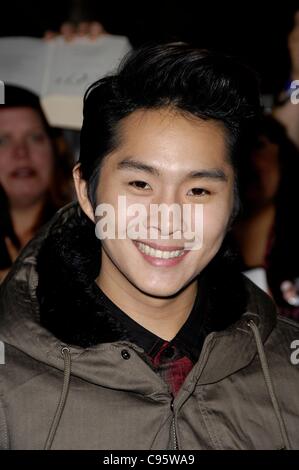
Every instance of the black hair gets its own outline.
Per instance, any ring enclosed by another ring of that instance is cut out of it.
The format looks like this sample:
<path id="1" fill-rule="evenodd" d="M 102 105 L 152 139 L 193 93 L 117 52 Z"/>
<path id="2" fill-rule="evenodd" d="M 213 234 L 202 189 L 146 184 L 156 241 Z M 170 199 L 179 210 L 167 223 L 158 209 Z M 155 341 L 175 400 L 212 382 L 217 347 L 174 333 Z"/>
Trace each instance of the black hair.
<path id="1" fill-rule="evenodd" d="M 30 108 L 36 110 L 39 114 L 43 125 L 47 133 L 50 137 L 54 137 L 55 130 L 49 126 L 48 122 L 41 106 L 39 98 L 36 94 L 29 90 L 25 88 L 10 84 L 5 83 L 5 103 L 0 105 L 0 109 L 21 107 Z"/>
<path id="2" fill-rule="evenodd" d="M 121 120 L 134 111 L 140 109 L 157 109 L 165 107 L 171 107 L 184 114 L 207 120 L 215 120 L 221 122 L 227 131 L 229 154 L 237 178 L 238 163 L 244 152 L 248 152 L 256 126 L 256 118 L 260 111 L 259 85 L 255 72 L 233 58 L 211 51 L 199 49 L 185 43 L 169 43 L 144 46 L 130 53 L 120 66 L 117 73 L 99 80 L 89 87 L 84 98 L 83 123 L 80 140 L 80 150 L 81 176 L 87 181 L 89 198 L 95 207 L 95 191 L 102 162 L 105 156 L 115 149 L 118 143 L 118 128 Z M 238 211 L 239 199 L 235 197 L 235 212 Z"/>

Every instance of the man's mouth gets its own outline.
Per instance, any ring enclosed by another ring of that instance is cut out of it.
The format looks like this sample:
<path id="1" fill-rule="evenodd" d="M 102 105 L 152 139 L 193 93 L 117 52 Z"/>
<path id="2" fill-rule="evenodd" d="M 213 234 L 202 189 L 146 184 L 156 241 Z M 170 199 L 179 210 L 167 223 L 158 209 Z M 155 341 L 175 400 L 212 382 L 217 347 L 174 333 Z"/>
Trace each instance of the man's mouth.
<path id="1" fill-rule="evenodd" d="M 176 258 L 180 256 L 184 253 L 184 250 L 171 250 L 167 249 L 167 250 L 163 249 L 163 250 L 160 249 L 158 250 L 150 246 L 140 242 L 137 242 L 137 246 L 140 251 L 145 254 L 154 258 L 160 258 L 165 259 Z"/>
<path id="2" fill-rule="evenodd" d="M 172 263 L 171 264 L 178 262 L 185 257 L 189 250 L 186 250 L 180 246 L 166 246 L 155 244 L 157 243 L 149 242 L 144 243 L 137 240 L 132 240 L 137 249 L 143 254 L 148 261 L 152 259 L 154 263 L 157 262 L 159 266 L 163 266 L 166 263 Z"/>

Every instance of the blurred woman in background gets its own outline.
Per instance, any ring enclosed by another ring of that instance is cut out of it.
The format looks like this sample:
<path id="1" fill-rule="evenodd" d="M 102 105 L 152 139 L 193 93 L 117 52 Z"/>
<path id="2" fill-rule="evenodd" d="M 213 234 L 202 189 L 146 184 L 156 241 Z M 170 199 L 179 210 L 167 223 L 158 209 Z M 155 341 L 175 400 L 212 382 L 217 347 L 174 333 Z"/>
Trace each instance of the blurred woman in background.
<path id="1" fill-rule="evenodd" d="M 263 286 L 274 298 L 282 314 L 299 320 L 299 226 L 298 222 L 299 210 L 298 190 L 299 162 L 299 153 L 297 149 L 287 136 L 284 128 L 273 118 L 268 116 L 263 118 L 260 127 L 258 140 L 249 160 L 244 163 L 240 178 L 240 185 L 243 202 L 243 209 L 239 222 L 236 226 L 234 233 L 244 264 L 243 268 L 248 274 L 263 271 L 267 285 Z"/>
<path id="2" fill-rule="evenodd" d="M 72 200 L 71 166 L 74 162 L 61 134 L 58 130 L 50 128 L 42 111 L 38 97 L 29 91 L 10 85 L 5 85 L 5 104 L 0 106 L 0 283 L 6 275 L 19 252 L 35 234 L 40 227 L 52 217 L 56 210 Z"/>

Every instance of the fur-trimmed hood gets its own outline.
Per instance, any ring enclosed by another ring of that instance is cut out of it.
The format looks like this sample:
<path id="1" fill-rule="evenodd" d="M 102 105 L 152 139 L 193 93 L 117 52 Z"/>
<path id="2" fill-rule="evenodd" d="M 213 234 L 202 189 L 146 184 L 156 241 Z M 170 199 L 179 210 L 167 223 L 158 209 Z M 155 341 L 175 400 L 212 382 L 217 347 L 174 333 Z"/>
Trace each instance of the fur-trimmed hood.
<path id="1" fill-rule="evenodd" d="M 37 292 L 40 308 L 40 319 L 42 324 L 59 338 L 66 342 L 84 347 L 91 346 L 99 343 L 116 341 L 130 338 L 129 333 L 108 310 L 101 291 L 94 281 L 100 271 L 101 257 L 101 242 L 96 238 L 94 225 L 76 205 L 70 209 L 68 219 L 62 224 L 59 217 L 57 222 L 53 224 L 49 233 L 42 245 L 37 258 L 37 271 L 39 278 Z M 200 304 L 205 311 L 198 313 L 205 316 L 204 326 L 208 332 L 215 330 L 221 330 L 235 322 L 246 311 L 247 299 L 243 276 L 235 269 L 233 260 L 229 257 L 219 254 L 211 265 L 200 275 L 200 295 L 203 299 Z M 223 311 L 228 312 L 224 316 Z"/>
<path id="2" fill-rule="evenodd" d="M 56 341 L 81 348 L 89 348 L 100 344 L 121 341 L 130 341 L 130 334 L 111 312 L 103 300 L 103 294 L 94 281 L 100 271 L 101 257 L 101 244 L 95 235 L 94 225 L 83 213 L 77 203 L 73 203 L 59 211 L 52 220 L 24 250 L 2 286 L 2 307 L 5 317 L 13 310 L 6 322 L 1 314 L 5 331 L 11 324 L 10 339 L 15 329 L 13 321 L 18 323 L 18 329 L 23 325 L 33 325 L 38 335 L 54 337 Z M 209 265 L 198 277 L 202 310 L 199 314 L 204 315 L 204 326 L 206 333 L 232 328 L 236 323 L 242 321 L 243 315 L 250 310 L 256 317 L 260 316 L 259 322 L 264 336 L 268 335 L 274 326 L 276 313 L 272 305 L 267 315 L 257 304 L 256 295 L 263 297 L 260 305 L 272 303 L 236 269 L 232 257 L 224 254 L 224 247 Z"/>

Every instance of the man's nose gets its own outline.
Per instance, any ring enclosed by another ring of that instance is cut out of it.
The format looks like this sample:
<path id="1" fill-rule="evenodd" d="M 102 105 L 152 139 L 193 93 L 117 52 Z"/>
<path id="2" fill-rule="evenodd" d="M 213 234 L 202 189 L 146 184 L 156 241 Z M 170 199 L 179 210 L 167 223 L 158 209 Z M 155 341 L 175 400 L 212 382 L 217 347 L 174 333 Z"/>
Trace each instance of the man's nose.
<path id="1" fill-rule="evenodd" d="M 153 202 L 155 205 L 150 212 L 152 213 L 152 217 L 150 217 L 150 226 L 154 229 L 158 230 L 161 236 L 169 236 L 173 235 L 173 233 L 182 231 L 182 212 L 183 210 L 182 203 L 174 190 L 172 191 L 165 191 L 158 196 Z"/>

